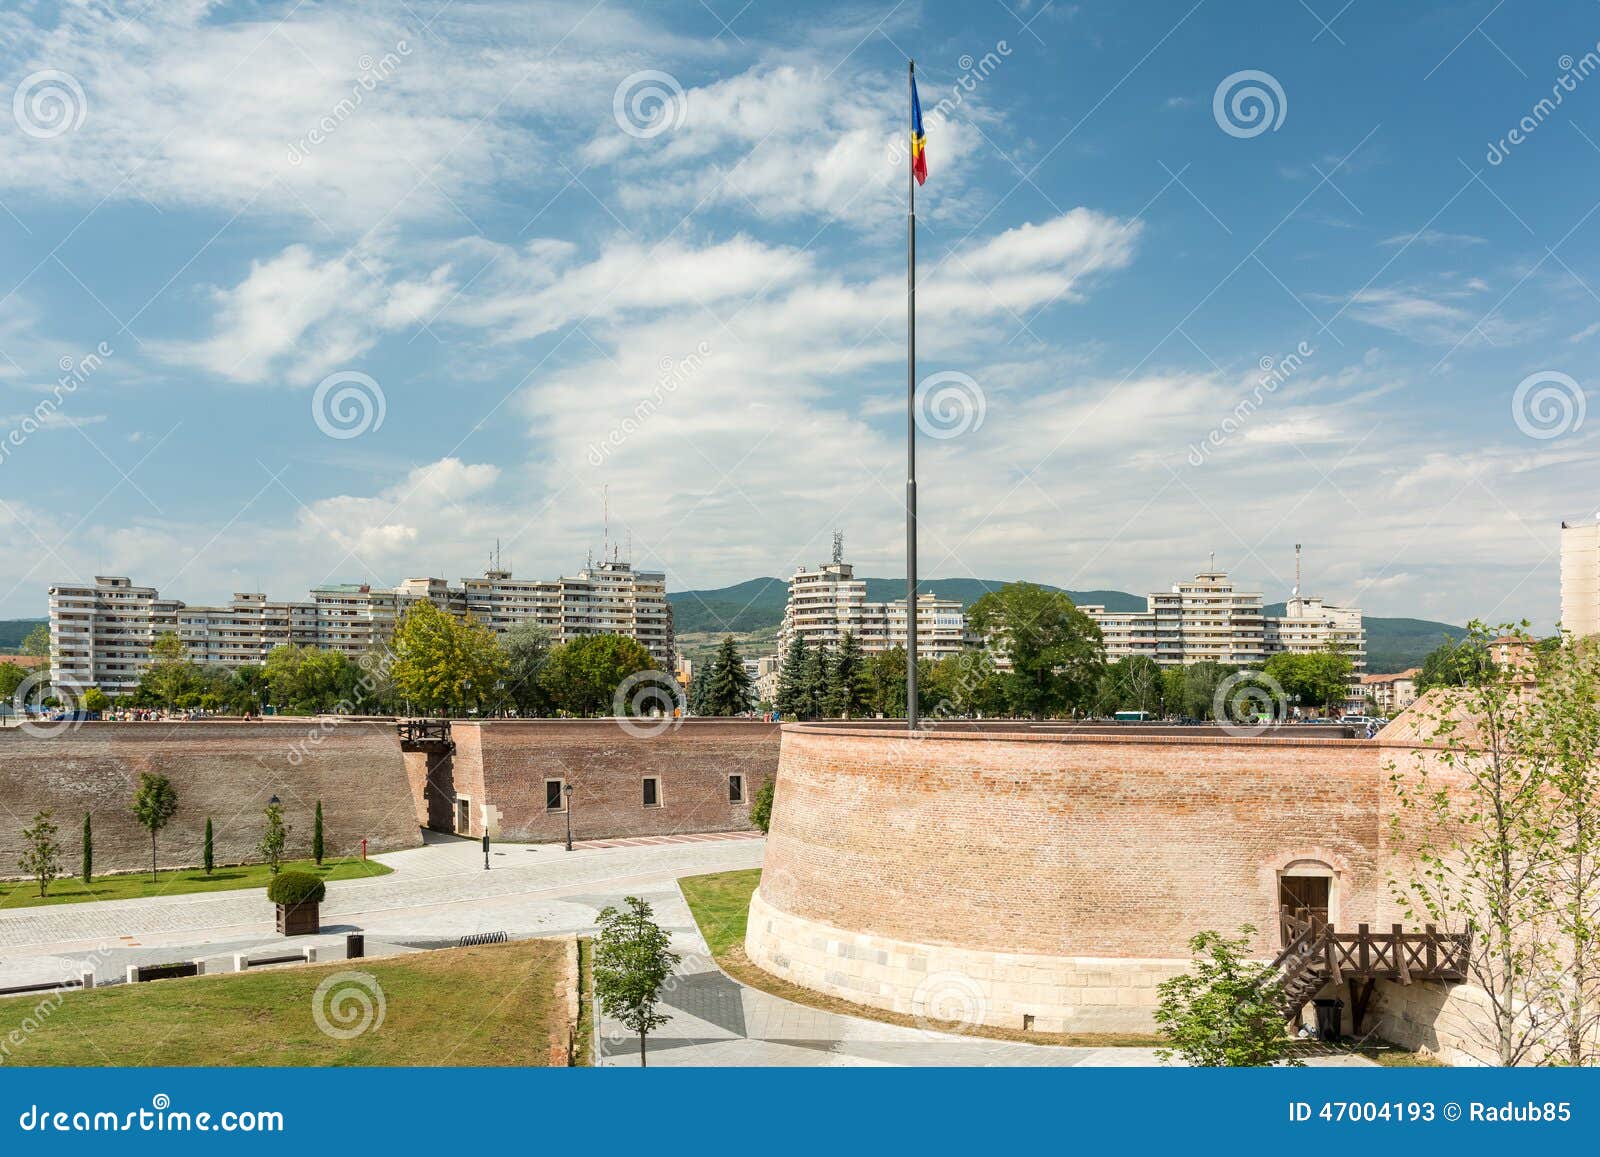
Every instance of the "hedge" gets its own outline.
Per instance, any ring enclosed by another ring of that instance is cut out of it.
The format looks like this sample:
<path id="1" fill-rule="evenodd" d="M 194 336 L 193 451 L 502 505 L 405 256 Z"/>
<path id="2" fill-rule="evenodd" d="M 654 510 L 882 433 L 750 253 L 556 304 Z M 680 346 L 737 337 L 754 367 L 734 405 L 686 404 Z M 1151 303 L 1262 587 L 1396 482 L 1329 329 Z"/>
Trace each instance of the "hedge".
<path id="1" fill-rule="evenodd" d="M 325 896 L 326 886 L 321 878 L 311 873 L 285 870 L 273 879 L 267 889 L 269 900 L 277 904 L 292 905 L 310 902 L 320 902 Z"/>

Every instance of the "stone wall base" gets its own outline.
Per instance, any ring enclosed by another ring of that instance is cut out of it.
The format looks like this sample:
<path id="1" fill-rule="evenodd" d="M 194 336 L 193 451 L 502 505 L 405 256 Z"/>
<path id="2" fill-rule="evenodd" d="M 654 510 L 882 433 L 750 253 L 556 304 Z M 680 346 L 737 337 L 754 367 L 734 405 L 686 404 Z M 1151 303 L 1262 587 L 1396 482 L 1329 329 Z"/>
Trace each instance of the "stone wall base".
<path id="1" fill-rule="evenodd" d="M 980 1024 L 1014 1030 L 1097 1033 L 1153 1032 L 1158 983 L 1187 970 L 1188 960 L 1075 957 L 1006 953 L 916 943 L 852 932 L 783 912 L 766 903 L 759 889 L 752 896 L 746 940 L 746 954 L 756 965 L 789 982 L 849 1001 L 927 1020 L 931 1026 Z"/>

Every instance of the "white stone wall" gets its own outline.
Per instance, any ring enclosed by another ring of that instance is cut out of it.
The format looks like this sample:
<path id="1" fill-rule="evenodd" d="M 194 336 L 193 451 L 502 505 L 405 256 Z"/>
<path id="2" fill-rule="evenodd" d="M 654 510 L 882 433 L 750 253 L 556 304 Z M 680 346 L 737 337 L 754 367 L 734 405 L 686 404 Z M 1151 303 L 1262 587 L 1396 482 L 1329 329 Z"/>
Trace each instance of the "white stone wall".
<path id="1" fill-rule="evenodd" d="M 1094 958 L 1005 953 L 916 943 L 857 933 L 787 914 L 766 903 L 759 889 L 752 895 L 745 952 L 756 965 L 792 983 L 860 1004 L 928 1020 L 930 1024 L 980 1024 L 1016 1030 L 1099 1033 L 1153 1031 L 1157 984 L 1188 969 L 1188 960 Z"/>

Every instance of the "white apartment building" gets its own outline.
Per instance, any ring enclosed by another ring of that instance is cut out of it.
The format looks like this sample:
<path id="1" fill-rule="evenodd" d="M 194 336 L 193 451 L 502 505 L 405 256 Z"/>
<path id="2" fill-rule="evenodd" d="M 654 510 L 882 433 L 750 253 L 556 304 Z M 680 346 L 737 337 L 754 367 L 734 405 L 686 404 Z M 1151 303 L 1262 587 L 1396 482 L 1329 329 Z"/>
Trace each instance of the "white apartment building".
<path id="1" fill-rule="evenodd" d="M 1174 585 L 1169 591 L 1150 593 L 1144 611 L 1110 612 L 1098 604 L 1079 607 L 1101 627 L 1108 661 L 1143 655 L 1166 667 L 1210 661 L 1245 667 L 1260 667 L 1272 653 L 1312 653 L 1336 645 L 1350 657 L 1356 673 L 1365 668 L 1365 637 L 1360 609 L 1333 606 L 1318 598 L 1296 595 L 1287 602 L 1283 616 L 1264 615 L 1261 593 L 1238 591 L 1225 572 L 1209 571 Z"/>
<path id="2" fill-rule="evenodd" d="M 1561 627 L 1580 637 L 1600 633 L 1600 520 L 1581 523 L 1562 523 L 1560 542 Z"/>
<path id="3" fill-rule="evenodd" d="M 810 646 L 837 647 L 847 632 L 854 635 L 867 654 L 906 646 L 907 613 L 905 599 L 888 602 L 867 602 L 865 581 L 854 578 L 852 565 L 835 559 L 811 571 L 800 569 L 790 579 L 788 600 L 780 635 L 780 653 L 785 653 L 797 635 Z M 938 660 L 980 643 L 969 631 L 961 602 L 923 593 L 917 599 L 918 658 Z"/>
<path id="4" fill-rule="evenodd" d="M 470 613 L 500 634 L 527 620 L 545 626 L 557 643 L 592 634 L 620 634 L 637 639 L 666 670 L 674 660 L 672 623 L 663 573 L 634 571 L 629 563 L 614 559 L 551 582 L 514 579 L 509 571 L 492 570 L 457 587 L 435 578 L 409 578 L 391 590 L 366 584 L 329 584 L 312 588 L 307 602 L 274 602 L 259 593 L 237 593 L 228 606 L 189 606 L 121 576 L 97 576 L 93 584 L 54 584 L 49 590 L 53 682 L 82 689 L 95 685 L 111 695 L 131 693 L 150 660 L 150 646 L 162 633 L 178 634 L 194 661 L 231 667 L 262 663 L 273 648 L 288 643 L 338 651 L 357 659 L 387 641 L 406 608 L 424 599 L 457 616 Z"/>

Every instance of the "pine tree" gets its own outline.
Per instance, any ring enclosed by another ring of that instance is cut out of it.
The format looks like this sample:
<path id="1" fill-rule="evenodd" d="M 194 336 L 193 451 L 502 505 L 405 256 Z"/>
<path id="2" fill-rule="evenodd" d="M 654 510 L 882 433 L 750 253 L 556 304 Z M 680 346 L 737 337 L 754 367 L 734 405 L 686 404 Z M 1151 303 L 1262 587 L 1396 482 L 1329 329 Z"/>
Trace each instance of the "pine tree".
<path id="1" fill-rule="evenodd" d="M 698 716 L 712 715 L 709 705 L 708 689 L 716 675 L 717 656 L 713 655 L 698 666 L 691 679 L 688 698 L 688 706 L 691 713 Z"/>
<path id="2" fill-rule="evenodd" d="M 324 843 L 324 832 L 322 802 L 318 800 L 315 807 L 314 826 L 312 840 L 312 852 L 315 863 L 320 866 L 323 861 L 325 852 Z"/>
<path id="3" fill-rule="evenodd" d="M 83 821 L 81 843 L 81 879 L 86 885 L 92 883 L 93 869 L 93 852 L 92 831 L 90 814 L 86 812 Z"/>
<path id="4" fill-rule="evenodd" d="M 796 634 L 790 644 L 780 669 L 775 705 L 780 714 L 786 718 L 801 718 L 805 714 L 804 685 L 805 672 L 808 664 L 808 650 L 803 636 Z"/>
<path id="5" fill-rule="evenodd" d="M 828 713 L 833 665 L 832 651 L 825 645 L 821 644 L 809 654 L 803 670 L 802 683 L 803 715 L 807 718 L 820 718 Z"/>
<path id="6" fill-rule="evenodd" d="M 727 635 L 720 645 L 705 692 L 705 714 L 719 716 L 733 716 L 748 710 L 753 696 L 753 680 L 745 668 L 732 635 Z"/>
<path id="7" fill-rule="evenodd" d="M 865 655 L 853 633 L 845 632 L 832 663 L 826 694 L 826 713 L 848 719 L 860 716 L 866 709 L 870 696 Z"/>
<path id="8" fill-rule="evenodd" d="M 213 821 L 208 817 L 205 824 L 203 850 L 203 866 L 206 874 L 210 876 L 214 867 Z"/>

